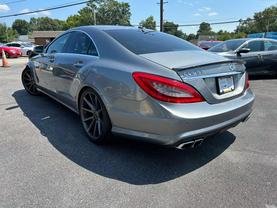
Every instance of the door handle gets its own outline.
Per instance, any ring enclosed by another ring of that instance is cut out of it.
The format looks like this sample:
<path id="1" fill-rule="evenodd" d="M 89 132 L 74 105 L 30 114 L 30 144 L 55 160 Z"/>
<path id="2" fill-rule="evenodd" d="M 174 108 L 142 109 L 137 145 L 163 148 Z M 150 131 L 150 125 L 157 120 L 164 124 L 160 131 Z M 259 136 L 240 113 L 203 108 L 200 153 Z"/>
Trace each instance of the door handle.
<path id="1" fill-rule="evenodd" d="M 49 55 L 49 60 L 52 64 L 55 60 L 55 57 L 52 55 L 50 57 Z"/>
<path id="2" fill-rule="evenodd" d="M 75 67 L 80 68 L 84 65 L 82 61 L 77 61 L 74 65 Z"/>
<path id="3" fill-rule="evenodd" d="M 263 61 L 263 56 L 260 54 L 257 55 L 260 60 Z"/>

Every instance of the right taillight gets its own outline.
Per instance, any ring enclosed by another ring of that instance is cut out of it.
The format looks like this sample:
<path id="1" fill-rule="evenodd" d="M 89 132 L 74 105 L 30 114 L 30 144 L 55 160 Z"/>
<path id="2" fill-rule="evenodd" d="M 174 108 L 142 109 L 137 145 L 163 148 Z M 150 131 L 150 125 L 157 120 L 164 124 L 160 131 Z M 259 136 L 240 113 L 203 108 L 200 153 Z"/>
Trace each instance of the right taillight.
<path id="1" fill-rule="evenodd" d="M 250 86 L 249 76 L 247 72 L 246 71 L 245 78 L 245 87 L 247 90 Z"/>
<path id="2" fill-rule="evenodd" d="M 204 101 L 204 98 L 192 87 L 191 86 L 176 80 L 171 79 L 151 74 L 139 72 L 135 72 L 134 74 L 133 72 L 133 77 L 137 84 L 148 94 L 152 97 L 158 100 L 166 102 L 177 103 L 191 103 L 200 102 Z"/>

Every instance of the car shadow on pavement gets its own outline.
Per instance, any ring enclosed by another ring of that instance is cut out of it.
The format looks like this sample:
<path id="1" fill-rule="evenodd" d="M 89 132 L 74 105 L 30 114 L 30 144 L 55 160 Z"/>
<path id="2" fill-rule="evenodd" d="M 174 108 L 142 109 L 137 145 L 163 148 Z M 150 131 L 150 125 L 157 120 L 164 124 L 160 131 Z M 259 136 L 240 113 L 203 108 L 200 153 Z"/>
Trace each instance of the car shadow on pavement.
<path id="1" fill-rule="evenodd" d="M 114 137 L 112 142 L 103 146 L 98 146 L 89 142 L 83 130 L 78 116 L 60 104 L 45 96 L 34 97 L 29 95 L 23 90 L 14 92 L 13 96 L 26 117 L 31 121 L 58 151 L 80 166 L 96 174 L 124 182 L 137 185 L 156 184 L 168 181 L 185 175 L 205 165 L 217 157 L 229 147 L 235 140 L 235 136 L 229 132 L 225 132 L 215 137 L 208 139 L 200 147 L 183 151 L 176 149 L 163 147 L 135 141 L 127 140 L 120 137 Z"/>
<path id="2" fill-rule="evenodd" d="M 277 79 L 277 75 L 273 76 L 274 75 L 249 75 L 249 79 L 252 80 L 272 80 Z"/>

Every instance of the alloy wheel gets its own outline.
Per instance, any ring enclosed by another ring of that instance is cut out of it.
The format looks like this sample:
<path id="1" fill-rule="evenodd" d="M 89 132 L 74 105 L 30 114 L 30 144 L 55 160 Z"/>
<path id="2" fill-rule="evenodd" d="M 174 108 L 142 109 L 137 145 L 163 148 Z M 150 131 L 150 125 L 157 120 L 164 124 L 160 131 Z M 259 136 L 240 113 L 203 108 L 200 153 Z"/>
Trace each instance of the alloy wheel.
<path id="1" fill-rule="evenodd" d="M 24 87 L 27 92 L 33 95 L 38 95 L 39 93 L 36 86 L 35 81 L 33 78 L 33 77 L 30 70 L 26 69 L 22 72 L 22 82 Z"/>
<path id="2" fill-rule="evenodd" d="M 98 143 L 105 141 L 109 130 L 109 120 L 104 106 L 102 102 L 96 93 L 89 89 L 83 93 L 80 102 L 80 110 L 81 118 L 83 126 L 91 141 Z"/>

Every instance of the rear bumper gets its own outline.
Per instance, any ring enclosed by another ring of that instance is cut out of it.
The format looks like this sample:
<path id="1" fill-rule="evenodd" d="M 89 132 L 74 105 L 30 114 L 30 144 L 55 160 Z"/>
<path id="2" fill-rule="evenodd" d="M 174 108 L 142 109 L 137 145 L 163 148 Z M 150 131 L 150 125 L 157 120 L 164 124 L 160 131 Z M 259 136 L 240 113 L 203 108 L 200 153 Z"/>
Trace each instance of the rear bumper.
<path id="1" fill-rule="evenodd" d="M 9 53 L 9 57 L 13 58 L 17 58 L 21 56 L 21 53 L 19 52 L 15 53 Z"/>
<path id="2" fill-rule="evenodd" d="M 126 135 L 143 140 L 164 145 L 175 146 L 183 142 L 189 141 L 194 139 L 206 137 L 228 129 L 235 126 L 246 119 L 251 113 L 253 104 L 255 98 L 251 91 L 252 90 L 247 90 L 244 95 L 230 101 L 212 105 L 205 102 L 190 104 L 179 104 L 159 103 L 155 102 L 155 104 L 150 101 L 145 101 L 147 104 L 148 112 L 153 112 L 147 115 L 135 114 L 124 115 L 116 114 L 118 123 L 120 125 L 113 125 L 112 132 L 117 134 Z"/>

